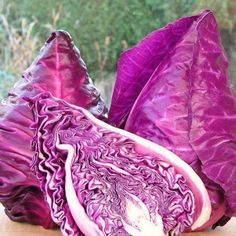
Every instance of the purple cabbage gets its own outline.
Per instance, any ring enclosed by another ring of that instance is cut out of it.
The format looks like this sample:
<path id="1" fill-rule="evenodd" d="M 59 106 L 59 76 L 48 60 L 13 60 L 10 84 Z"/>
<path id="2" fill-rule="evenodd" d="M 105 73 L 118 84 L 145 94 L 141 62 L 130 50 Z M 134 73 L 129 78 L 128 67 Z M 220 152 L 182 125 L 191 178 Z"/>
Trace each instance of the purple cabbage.
<path id="1" fill-rule="evenodd" d="M 176 235 L 188 228 L 197 228 L 209 219 L 211 211 L 209 198 L 203 183 L 190 166 L 166 149 L 149 141 L 127 132 L 110 126 L 96 118 L 84 109 L 67 103 L 63 100 L 54 98 L 48 93 L 43 93 L 31 100 L 30 105 L 36 121 L 32 128 L 36 128 L 36 135 L 33 142 L 36 152 L 33 164 L 42 187 L 45 192 L 55 222 L 60 225 L 63 235 L 69 235 L 78 236 L 82 235 L 91 236 L 105 235 L 115 236 L 138 235 L 142 236 L 153 235 L 163 235 L 167 233 L 171 235 Z"/>
<path id="2" fill-rule="evenodd" d="M 50 211 L 44 195 L 39 186 L 39 182 L 30 168 L 33 155 L 30 145 L 33 135 L 33 131 L 29 129 L 33 122 L 33 115 L 26 102 L 23 98 L 29 98 L 43 91 L 49 91 L 56 97 L 62 98 L 71 103 L 84 107 L 100 119 L 104 119 L 107 111 L 98 91 L 92 83 L 88 75 L 86 67 L 80 56 L 79 50 L 75 47 L 69 34 L 63 31 L 56 31 L 50 36 L 45 45 L 41 50 L 39 55 L 23 75 L 22 79 L 17 82 L 10 92 L 8 97 L 0 107 L 0 201 L 5 207 L 6 214 L 14 221 L 26 221 L 34 224 L 38 224 L 42 225 L 46 228 L 51 228 L 54 224 L 50 216 Z"/>
<path id="3" fill-rule="evenodd" d="M 109 123 L 118 127 L 123 127 L 130 112 L 130 111 L 143 88 L 150 78 L 154 71 L 159 65 L 169 54 L 175 47 L 183 35 L 185 35 L 195 20 L 196 21 L 200 16 L 192 16 L 190 17 L 185 17 L 175 22 L 168 25 L 164 28 L 154 31 L 147 36 L 138 44 L 124 52 L 122 54 L 118 62 L 117 75 L 117 79 L 115 83 L 109 115 Z"/>
<path id="4" fill-rule="evenodd" d="M 118 74 L 112 100 L 111 110 L 109 114 L 109 122 L 119 127 L 123 127 L 129 131 L 163 146 L 174 152 L 190 165 L 197 172 L 204 182 L 210 196 L 213 209 L 211 219 L 203 228 L 220 225 L 226 223 L 230 217 L 236 215 L 236 98 L 228 77 L 228 62 L 220 40 L 216 21 L 211 11 L 206 11 L 196 16 L 184 18 L 150 34 L 145 39 L 122 55 L 118 65 Z M 177 35 L 174 43 L 168 39 L 169 35 Z M 180 24 L 185 25 L 179 31 Z"/>

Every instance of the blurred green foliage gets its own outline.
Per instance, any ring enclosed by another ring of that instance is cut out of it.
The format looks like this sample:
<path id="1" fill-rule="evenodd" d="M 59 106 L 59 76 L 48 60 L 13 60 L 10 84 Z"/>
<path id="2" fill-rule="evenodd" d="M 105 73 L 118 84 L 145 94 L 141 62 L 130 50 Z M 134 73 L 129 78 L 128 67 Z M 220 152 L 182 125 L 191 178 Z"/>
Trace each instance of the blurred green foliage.
<path id="1" fill-rule="evenodd" d="M 50 0 L 46 1 L 28 0 L 9 0 L 5 2 L 3 12 L 8 11 L 8 15 L 9 23 L 14 25 L 17 29 L 20 18 L 25 18 L 30 22 L 36 22 L 33 33 L 39 37 L 40 47 L 51 32 L 56 29 L 63 29 L 69 32 L 72 36 L 76 44 L 79 48 L 93 78 L 99 78 L 103 76 L 105 71 L 115 71 L 116 61 L 121 51 L 135 44 L 148 33 L 153 30 L 164 26 L 166 23 L 184 15 L 190 10 L 194 0 L 175 0 L 171 1 L 153 0 L 88 0 L 60 0 L 56 1 Z"/>
<path id="2" fill-rule="evenodd" d="M 234 0 L 198 0 L 193 6 L 192 10 L 193 14 L 195 12 L 199 12 L 200 10 L 208 8 L 212 10 L 215 14 L 220 28 L 223 29 L 232 30 L 236 28 L 236 1 Z"/>
<path id="3" fill-rule="evenodd" d="M 67 31 L 71 34 L 87 65 L 92 79 L 100 79 L 106 77 L 106 73 L 115 71 L 117 59 L 122 51 L 135 44 L 147 34 L 152 31 L 163 26 L 177 18 L 197 12 L 207 8 L 214 10 L 216 14 L 221 27 L 231 28 L 235 26 L 236 18 L 235 0 L 171 0 L 167 1 L 159 0 L 44 0 L 40 1 L 36 0 L 0 0 L 0 42 L 3 46 L 0 50 L 0 72 L 19 76 L 20 71 L 24 70 L 37 53 L 39 49 L 44 43 L 46 39 L 53 30 L 59 29 L 63 29 Z M 17 58 L 27 50 L 27 46 L 32 41 L 33 43 L 28 48 L 25 59 L 26 63 L 16 66 L 15 60 L 11 63 L 5 58 Z M 11 41 L 11 48 L 9 45 L 9 40 L 14 38 L 20 36 L 20 40 L 16 41 Z M 8 30 L 6 30 L 7 27 L 12 27 Z M 3 23 L 4 18 L 5 22 L 6 27 Z M 17 47 L 22 47 L 18 51 Z M 30 30 L 26 29 L 31 26 Z"/>

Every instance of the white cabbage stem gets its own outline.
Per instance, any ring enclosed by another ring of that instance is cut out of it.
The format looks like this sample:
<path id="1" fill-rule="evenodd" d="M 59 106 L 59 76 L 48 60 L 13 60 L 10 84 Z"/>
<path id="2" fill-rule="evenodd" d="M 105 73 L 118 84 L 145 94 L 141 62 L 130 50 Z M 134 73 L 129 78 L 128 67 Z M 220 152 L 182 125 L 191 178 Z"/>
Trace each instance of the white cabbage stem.
<path id="1" fill-rule="evenodd" d="M 165 236 L 164 232 L 163 231 L 163 224 L 161 216 L 157 214 L 155 220 L 155 222 L 152 222 L 148 209 L 144 203 L 137 197 L 133 195 L 129 194 L 129 197 L 131 197 L 133 201 L 129 200 L 131 199 L 126 198 L 126 216 L 129 222 L 130 223 L 128 223 L 123 220 L 122 221 L 125 229 L 130 235 L 135 236 Z"/>

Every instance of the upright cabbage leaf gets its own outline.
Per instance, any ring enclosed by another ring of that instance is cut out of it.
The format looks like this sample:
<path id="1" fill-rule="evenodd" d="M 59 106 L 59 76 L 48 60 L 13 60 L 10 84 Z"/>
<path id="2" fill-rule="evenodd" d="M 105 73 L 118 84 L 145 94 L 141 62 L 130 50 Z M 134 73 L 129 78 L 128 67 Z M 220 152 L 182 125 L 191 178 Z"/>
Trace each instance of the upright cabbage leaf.
<path id="1" fill-rule="evenodd" d="M 79 105 L 89 110 L 96 116 L 102 119 L 105 119 L 106 108 L 97 90 L 92 83 L 88 75 L 86 67 L 80 56 L 79 50 L 75 47 L 69 34 L 63 31 L 56 31 L 51 35 L 42 49 L 39 55 L 23 75 L 22 79 L 11 90 L 8 97 L 1 106 L 0 115 L 0 201 L 5 207 L 6 214 L 14 221 L 26 221 L 35 224 L 43 225 L 46 229 L 53 226 L 48 205 L 43 194 L 40 189 L 39 183 L 34 174 L 30 169 L 30 164 L 32 160 L 33 152 L 30 147 L 30 143 L 33 136 L 33 131 L 29 128 L 33 122 L 33 116 L 31 111 L 28 107 L 28 103 L 21 98 L 26 97 L 30 98 L 43 91 L 50 91 L 53 95 L 64 99 L 74 104 Z"/>
<path id="2" fill-rule="evenodd" d="M 45 45 L 41 50 L 39 55 L 23 75 L 23 77 L 15 86 L 11 91 L 10 95 L 18 98 L 23 96 L 28 97 L 34 96 L 37 92 L 50 91 L 55 97 L 62 98 L 71 103 L 79 105 L 87 109 L 98 118 L 105 119 L 105 117 L 107 110 L 103 101 L 100 96 L 99 92 L 93 84 L 88 74 L 86 66 L 80 55 L 79 51 L 75 46 L 69 34 L 64 31 L 55 31 L 48 39 Z"/>
<path id="3" fill-rule="evenodd" d="M 214 226 L 226 223 L 230 216 L 236 215 L 236 102 L 235 95 L 230 86 L 230 82 L 227 74 L 228 62 L 221 44 L 216 22 L 212 13 L 206 10 L 195 19 L 173 48 L 163 59 L 157 67 L 140 93 L 131 110 L 125 125 L 125 129 L 152 141 L 164 146 L 175 153 L 192 166 L 195 171 L 200 175 L 208 190 L 211 200 L 213 211 L 210 221 L 204 227 L 215 224 Z M 138 65 L 138 61 L 134 56 L 131 60 Z M 149 38 L 151 45 L 154 39 Z M 149 57 L 144 59 L 148 63 Z"/>
<path id="4" fill-rule="evenodd" d="M 97 119 L 90 113 L 82 108 L 71 105 L 60 99 L 53 98 L 49 93 L 43 93 L 31 100 L 31 106 L 36 122 L 33 127 L 37 130 L 34 142 L 36 154 L 33 162 L 39 179 L 44 190 L 55 222 L 60 225 L 63 235 L 74 235 L 99 236 L 103 235 L 118 236 L 138 235 L 143 236 L 151 235 L 164 236 L 163 234 L 176 235 L 189 228 L 195 229 L 205 223 L 210 217 L 211 209 L 209 197 L 202 181 L 190 167 L 178 157 L 166 149 L 149 141 L 127 132 L 113 127 Z"/>
<path id="5" fill-rule="evenodd" d="M 169 53 L 174 49 L 179 41 L 186 33 L 194 22 L 199 19 L 199 15 L 195 16 L 185 17 L 175 22 L 170 24 L 163 28 L 155 31 L 146 36 L 140 43 L 129 49 L 122 54 L 118 62 L 117 77 L 112 98 L 111 107 L 109 113 L 109 123 L 118 127 L 123 127 L 131 109 L 135 101 L 154 71 L 164 59 L 168 57 Z"/>

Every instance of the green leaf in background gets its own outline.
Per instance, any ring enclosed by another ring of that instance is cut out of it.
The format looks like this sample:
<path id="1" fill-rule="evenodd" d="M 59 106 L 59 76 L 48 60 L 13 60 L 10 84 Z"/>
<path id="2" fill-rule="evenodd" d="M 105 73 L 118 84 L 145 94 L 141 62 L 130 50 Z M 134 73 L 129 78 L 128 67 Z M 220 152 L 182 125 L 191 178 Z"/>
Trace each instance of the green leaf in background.
<path id="1" fill-rule="evenodd" d="M 4 99 L 6 97 L 9 90 L 12 86 L 12 85 L 15 81 L 15 77 L 11 74 L 7 73 L 8 72 L 2 71 L 0 69 L 0 100 Z"/>

